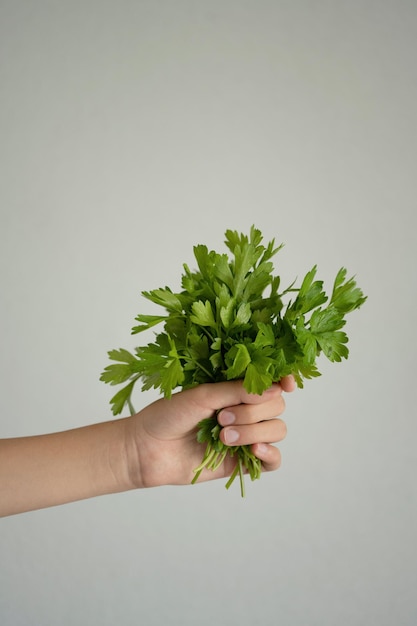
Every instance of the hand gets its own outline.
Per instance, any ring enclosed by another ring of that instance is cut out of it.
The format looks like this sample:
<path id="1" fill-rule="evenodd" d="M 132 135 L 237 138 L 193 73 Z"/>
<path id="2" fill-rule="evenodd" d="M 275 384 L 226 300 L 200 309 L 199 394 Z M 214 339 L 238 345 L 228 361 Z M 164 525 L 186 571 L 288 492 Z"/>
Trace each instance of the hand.
<path id="1" fill-rule="evenodd" d="M 280 464 L 280 452 L 271 444 L 283 439 L 287 431 L 284 422 L 276 417 L 282 414 L 286 406 L 281 391 L 291 391 L 295 385 L 292 377 L 287 377 L 260 396 L 247 394 L 240 381 L 207 384 L 175 394 L 171 399 L 160 399 L 133 416 L 99 423 L 66 431 L 35 436 L 0 440 L 0 516 L 9 515 L 131 489 L 169 484 L 189 484 L 194 476 L 193 470 L 201 463 L 205 447 L 196 441 L 197 424 L 203 419 L 212 416 L 218 411 L 218 421 L 223 426 L 220 436 L 225 445 L 251 445 L 252 452 L 262 461 L 265 471 L 277 469 Z M 231 475 L 236 461 L 227 456 L 225 461 L 215 473 L 205 469 L 198 480 L 207 480 Z"/>
<path id="2" fill-rule="evenodd" d="M 219 410 L 218 421 L 222 428 L 219 438 L 227 445 L 251 445 L 251 450 L 262 462 L 264 471 L 276 470 L 280 465 L 280 452 L 272 443 L 282 441 L 286 434 L 285 422 L 277 418 L 286 409 L 282 391 L 291 392 L 295 387 L 294 379 L 290 376 L 282 379 L 279 384 L 275 384 L 261 396 L 246 393 L 241 381 L 234 381 L 201 385 L 195 388 L 177 393 L 169 399 L 161 399 L 148 406 L 132 418 L 130 434 L 135 445 L 130 446 L 134 453 L 130 456 L 129 469 L 134 487 L 150 487 L 167 484 L 176 485 L 189 484 L 194 476 L 193 470 L 200 464 L 206 447 L 196 441 L 197 423 L 203 419 L 211 416 Z M 216 472 L 204 469 L 198 482 L 229 476 L 234 468 L 236 460 L 228 456 Z"/>

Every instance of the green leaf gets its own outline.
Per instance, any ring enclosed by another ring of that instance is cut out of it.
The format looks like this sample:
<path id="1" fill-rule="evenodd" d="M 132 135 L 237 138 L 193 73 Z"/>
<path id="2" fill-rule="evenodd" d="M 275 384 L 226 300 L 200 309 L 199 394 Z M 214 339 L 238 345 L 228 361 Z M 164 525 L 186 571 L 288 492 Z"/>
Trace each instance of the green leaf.
<path id="1" fill-rule="evenodd" d="M 141 324 L 133 327 L 130 334 L 136 334 L 145 330 L 147 330 L 156 325 L 166 320 L 167 318 L 166 316 L 148 315 L 139 315 L 134 319 L 137 321 L 142 322 Z"/>
<path id="2" fill-rule="evenodd" d="M 214 371 L 222 368 L 223 366 L 223 361 L 221 352 L 213 352 L 209 358 L 209 360 Z"/>
<path id="3" fill-rule="evenodd" d="M 304 331 L 297 333 L 297 337 L 298 341 L 302 347 L 305 358 L 306 363 L 314 363 L 318 354 L 318 347 L 317 340 L 311 332 L 306 329 Z"/>
<path id="4" fill-rule="evenodd" d="M 273 346 L 275 343 L 275 336 L 273 328 L 271 325 L 260 322 L 259 321 L 258 326 L 259 329 L 254 343 L 254 348 L 261 348 L 267 346 Z"/>
<path id="5" fill-rule="evenodd" d="M 216 337 L 210 346 L 212 350 L 217 351 L 221 350 L 222 344 L 222 340 L 220 337 Z"/>
<path id="6" fill-rule="evenodd" d="M 207 326 L 211 327 L 216 328 L 216 323 L 214 318 L 212 309 L 211 304 L 207 299 L 205 302 L 199 301 L 195 302 L 192 306 L 192 314 L 190 317 L 191 322 L 198 325 L 203 326 Z"/>
<path id="7" fill-rule="evenodd" d="M 268 262 L 264 262 L 256 267 L 248 274 L 245 287 L 241 298 L 245 301 L 249 301 L 260 297 L 271 282 L 271 273 L 273 269 L 272 263 Z"/>
<path id="8" fill-rule="evenodd" d="M 248 363 L 244 380 L 244 388 L 250 393 L 261 395 L 264 391 L 270 387 L 273 381 L 271 376 L 263 366 L 261 361 Z"/>
<path id="9" fill-rule="evenodd" d="M 200 443 L 205 443 L 219 438 L 220 427 L 217 422 L 217 418 L 210 417 L 202 420 L 198 423 L 198 427 L 197 440 Z"/>
<path id="10" fill-rule="evenodd" d="M 352 278 L 345 282 L 347 271 L 345 268 L 341 268 L 338 273 L 334 282 L 333 290 L 330 303 L 340 312 L 345 314 L 359 308 L 367 299 L 364 295 L 361 289 L 356 286 L 356 281 Z"/>
<path id="11" fill-rule="evenodd" d="M 235 302 L 234 298 L 229 297 L 229 299 L 226 305 L 220 308 L 220 318 L 223 325 L 226 330 L 230 328 L 234 320 Z"/>
<path id="12" fill-rule="evenodd" d="M 244 344 L 235 344 L 228 352 L 225 357 L 226 364 L 228 365 L 228 369 L 226 371 L 226 377 L 228 380 L 240 378 L 249 364 L 251 360 L 251 358 L 247 348 Z"/>
<path id="13" fill-rule="evenodd" d="M 242 302 L 239 307 L 234 318 L 232 326 L 236 327 L 243 326 L 249 322 L 251 315 L 251 308 L 249 303 Z"/>
<path id="14" fill-rule="evenodd" d="M 332 361 L 341 361 L 342 358 L 347 358 L 349 353 L 348 348 L 344 345 L 348 340 L 346 333 L 339 330 L 345 325 L 345 321 L 339 311 L 330 305 L 328 308 L 322 311 L 315 311 L 312 316 L 310 322 L 311 333 L 328 359 Z"/>
<path id="15" fill-rule="evenodd" d="M 112 350 L 108 352 L 108 355 L 111 360 L 113 360 L 125 363 L 133 363 L 137 360 L 135 356 L 130 352 L 125 349 L 121 348 L 116 350 Z"/>
<path id="16" fill-rule="evenodd" d="M 307 364 L 304 362 L 297 363 L 297 367 L 294 367 L 291 372 L 295 379 L 297 385 L 301 390 L 304 386 L 303 379 L 310 379 L 321 376 L 321 374 L 317 368 L 314 364 Z"/>
<path id="17" fill-rule="evenodd" d="M 194 247 L 194 253 L 201 274 L 199 284 L 202 288 L 204 286 L 204 292 L 208 298 L 213 295 L 213 284 L 215 277 L 214 271 L 216 252 L 209 252 L 207 246 L 203 245 L 198 245 Z"/>
<path id="18" fill-rule="evenodd" d="M 234 296 L 241 298 L 248 280 L 248 275 L 251 269 L 256 262 L 259 256 L 262 251 L 260 249 L 256 249 L 252 244 L 241 247 L 237 245 L 234 250 L 235 257 L 234 268 L 234 282 L 232 292 Z"/>
<path id="19" fill-rule="evenodd" d="M 100 376 L 100 380 L 106 383 L 113 385 L 121 384 L 127 380 L 133 375 L 140 371 L 141 365 L 134 355 L 133 355 L 128 351 L 124 349 L 120 349 L 118 350 L 113 350 L 108 353 L 110 360 L 119 361 L 119 364 L 112 364 L 106 367 Z"/>
<path id="20" fill-rule="evenodd" d="M 149 300 L 153 302 L 166 308 L 170 312 L 182 312 L 182 303 L 178 296 L 171 291 L 167 286 L 165 289 L 156 289 L 149 292 L 142 292 L 142 295 Z"/>
<path id="21" fill-rule="evenodd" d="M 232 272 L 229 264 L 229 260 L 227 255 L 216 255 L 215 263 L 213 272 L 215 277 L 221 281 L 229 290 L 233 289 L 234 280 Z"/>
<path id="22" fill-rule="evenodd" d="M 248 235 L 240 234 L 237 231 L 227 230 L 225 234 L 225 244 L 234 255 L 236 247 L 248 246 L 247 245 L 249 241 Z"/>
<path id="23" fill-rule="evenodd" d="M 298 294 L 293 304 L 288 309 L 288 317 L 291 318 L 298 315 L 302 315 L 308 312 L 326 302 L 328 298 L 323 290 L 323 281 L 314 281 L 317 270 L 317 266 L 314 266 L 311 271 L 307 273 L 298 292 Z"/>
<path id="24" fill-rule="evenodd" d="M 340 312 L 334 306 L 330 306 L 323 310 L 315 310 L 310 319 L 310 324 L 311 332 L 316 335 L 325 332 L 332 332 L 341 328 L 345 325 L 346 322 Z"/>
<path id="25" fill-rule="evenodd" d="M 120 390 L 111 398 L 110 402 L 112 406 L 112 411 L 114 415 L 121 414 L 126 404 L 129 404 L 131 397 L 132 391 L 134 387 L 136 380 L 137 379 L 133 380 L 127 385 Z"/>
<path id="26" fill-rule="evenodd" d="M 284 246 L 283 242 L 277 247 L 275 249 L 275 239 L 272 239 L 265 250 L 263 255 L 260 261 L 261 264 L 269 260 L 279 252 Z"/>
<path id="27" fill-rule="evenodd" d="M 189 347 L 188 349 L 190 357 L 195 361 L 203 361 L 208 359 L 210 355 L 210 349 L 208 339 L 206 335 L 202 334 L 195 334 L 189 336 Z"/>
<path id="28" fill-rule="evenodd" d="M 130 378 L 132 374 L 132 367 L 127 364 L 113 364 L 106 367 L 100 376 L 100 380 L 104 382 L 112 385 L 116 385 L 120 384 L 124 382 Z"/>
<path id="29" fill-rule="evenodd" d="M 171 395 L 173 390 L 182 383 L 184 379 L 184 375 L 183 368 L 179 359 L 177 358 L 169 359 L 161 372 L 161 381 L 160 385 L 165 397 L 169 398 Z"/>
<path id="30" fill-rule="evenodd" d="M 188 265 L 184 263 L 183 265 L 184 273 L 181 278 L 181 284 L 185 294 L 197 294 L 199 291 L 199 282 L 200 274 L 193 272 L 189 269 Z"/>
<path id="31" fill-rule="evenodd" d="M 349 351 L 345 344 L 347 343 L 348 339 L 346 333 L 339 331 L 325 332 L 316 336 L 317 343 L 318 343 L 326 356 L 330 361 L 339 362 L 344 358 L 348 358 Z"/>

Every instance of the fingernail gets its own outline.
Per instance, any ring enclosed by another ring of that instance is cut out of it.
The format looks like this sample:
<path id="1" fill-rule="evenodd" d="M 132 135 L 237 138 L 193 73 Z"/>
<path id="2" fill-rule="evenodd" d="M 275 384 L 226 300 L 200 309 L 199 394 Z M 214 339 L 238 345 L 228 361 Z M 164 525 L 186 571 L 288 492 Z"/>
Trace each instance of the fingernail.
<path id="1" fill-rule="evenodd" d="M 236 430 L 232 429 L 229 429 L 225 430 L 225 440 L 227 444 L 232 444 L 236 442 L 239 438 L 239 434 Z"/>
<path id="2" fill-rule="evenodd" d="M 219 417 L 220 417 L 221 424 L 225 426 L 233 424 L 235 420 L 235 415 L 230 411 L 224 410 L 226 411 L 222 411 Z"/>
<path id="3" fill-rule="evenodd" d="M 264 455 L 268 452 L 268 448 L 267 444 L 261 443 L 259 443 L 257 447 L 257 451 L 260 455 Z"/>

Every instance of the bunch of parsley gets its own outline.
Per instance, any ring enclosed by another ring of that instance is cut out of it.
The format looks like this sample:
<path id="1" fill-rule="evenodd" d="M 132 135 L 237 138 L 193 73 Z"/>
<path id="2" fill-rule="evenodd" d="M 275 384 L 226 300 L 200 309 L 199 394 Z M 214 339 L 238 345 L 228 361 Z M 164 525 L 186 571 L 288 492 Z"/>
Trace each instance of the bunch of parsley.
<path id="1" fill-rule="evenodd" d="M 132 392 L 138 380 L 142 380 L 142 390 L 156 388 L 168 399 L 175 388 L 190 388 L 202 383 L 241 379 L 246 390 L 251 393 L 260 394 L 284 376 L 292 374 L 300 388 L 304 380 L 321 375 L 316 366 L 317 357 L 322 353 L 333 363 L 348 357 L 348 337 L 343 330 L 346 314 L 361 306 L 367 300 L 353 278 L 347 279 L 345 267 L 337 273 L 330 298 L 325 294 L 322 281 L 316 279 L 316 265 L 307 273 L 298 289 L 292 285 L 280 291 L 280 276 L 274 276 L 272 258 L 283 246 L 275 247 L 274 239 L 264 247 L 262 233 L 252 225 L 249 236 L 227 229 L 225 243 L 232 256 L 211 251 L 204 245 L 194 246 L 194 253 L 198 269 L 193 271 L 185 264 L 181 282 L 182 290 L 176 294 L 168 287 L 142 292 L 142 296 L 165 309 L 161 315 L 137 315 L 133 335 L 163 323 L 163 331 L 157 334 L 153 343 L 135 349 L 134 354 L 124 349 L 109 351 L 109 357 L 114 363 L 106 367 L 101 376 L 101 380 L 112 385 L 127 383 L 111 400 L 113 415 L 120 414 L 126 405 L 133 414 Z M 227 489 L 239 474 L 242 497 L 244 493 L 243 475 L 246 469 L 253 481 L 261 476 L 261 463 L 251 452 L 249 446 L 226 447 L 219 439 L 220 428 L 215 415 L 198 424 L 197 440 L 207 446 L 200 466 L 195 471 L 194 483 L 204 468 L 216 470 L 228 454 L 237 457 L 235 469 L 226 485 Z"/>

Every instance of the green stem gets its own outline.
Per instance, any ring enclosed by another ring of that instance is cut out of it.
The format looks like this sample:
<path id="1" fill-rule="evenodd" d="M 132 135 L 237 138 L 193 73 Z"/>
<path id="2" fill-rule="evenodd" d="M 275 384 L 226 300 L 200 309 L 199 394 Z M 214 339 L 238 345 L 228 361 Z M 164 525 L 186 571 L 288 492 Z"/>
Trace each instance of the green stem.
<path id="1" fill-rule="evenodd" d="M 236 477 L 239 472 L 239 463 L 237 462 L 235 467 L 234 470 L 225 486 L 227 490 L 228 489 L 229 489 Z"/>
<path id="2" fill-rule="evenodd" d="M 132 416 L 136 414 L 136 412 L 134 408 L 130 396 L 127 401 L 129 410 L 130 411 L 130 415 Z"/>
<path id="3" fill-rule="evenodd" d="M 196 364 L 198 368 L 199 367 L 211 380 L 215 381 L 215 378 L 212 373 L 211 373 L 202 365 L 197 360 Z"/>
<path id="4" fill-rule="evenodd" d="M 214 471 L 218 469 L 225 459 L 228 453 L 228 450 L 226 449 L 221 453 L 219 453 L 215 464 L 213 465 L 211 469 Z"/>
<path id="5" fill-rule="evenodd" d="M 204 468 L 202 467 L 198 470 L 194 470 L 195 474 L 191 482 L 191 484 L 195 484 L 197 481 L 201 473 Z"/>
<path id="6" fill-rule="evenodd" d="M 241 493 L 241 497 L 244 498 L 246 494 L 245 493 L 245 486 L 243 470 L 242 461 L 241 457 L 239 456 L 238 462 L 239 472 L 240 481 Z"/>
<path id="7" fill-rule="evenodd" d="M 216 436 L 207 442 L 204 456 L 201 463 L 194 471 L 194 477 L 190 484 L 195 484 L 204 469 L 215 471 L 222 465 L 227 455 L 233 457 L 236 453 L 237 457 L 236 465 L 225 486 L 228 490 L 236 478 L 239 474 L 241 496 L 245 497 L 246 493 L 245 484 L 245 468 L 249 474 L 252 481 L 261 478 L 262 468 L 260 460 L 252 454 L 248 446 L 242 446 L 228 447 L 221 445 L 219 450 L 219 442 Z M 208 418 L 214 423 L 216 418 Z"/>
<path id="8" fill-rule="evenodd" d="M 192 481 L 191 480 L 191 484 L 195 484 L 204 468 L 208 466 L 208 465 L 216 454 L 216 451 L 212 448 L 210 444 L 208 444 L 206 448 L 206 451 L 201 464 L 194 470 L 195 475 Z"/>

